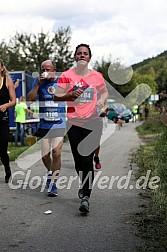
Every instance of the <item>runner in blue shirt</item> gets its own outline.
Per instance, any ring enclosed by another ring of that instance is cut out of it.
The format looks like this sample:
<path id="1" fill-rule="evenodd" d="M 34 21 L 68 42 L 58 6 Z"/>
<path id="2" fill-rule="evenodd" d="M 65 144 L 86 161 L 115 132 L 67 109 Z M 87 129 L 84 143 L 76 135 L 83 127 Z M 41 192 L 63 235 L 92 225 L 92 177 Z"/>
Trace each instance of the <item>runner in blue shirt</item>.
<path id="1" fill-rule="evenodd" d="M 32 90 L 28 93 L 27 98 L 28 101 L 35 101 L 38 95 L 39 103 L 39 113 L 40 117 L 39 130 L 39 135 L 41 138 L 41 148 L 42 160 L 44 164 L 48 171 L 48 176 L 46 185 L 48 189 L 48 196 L 57 196 L 57 191 L 56 182 L 61 166 L 61 152 L 63 141 L 64 133 L 65 135 L 66 121 L 65 115 L 66 109 L 66 102 L 54 102 L 53 97 L 54 99 L 54 95 L 57 85 L 58 77 L 56 77 L 56 67 L 55 63 L 51 60 L 46 60 L 41 64 L 41 68 L 42 72 L 39 78 L 34 81 L 33 85 Z M 52 154 L 52 159 L 51 156 L 51 152 Z"/>
<path id="2" fill-rule="evenodd" d="M 118 125 L 119 131 L 122 126 L 123 125 L 122 114 L 124 111 L 125 110 L 121 104 L 119 103 L 117 108 L 115 109 L 118 114 Z"/>

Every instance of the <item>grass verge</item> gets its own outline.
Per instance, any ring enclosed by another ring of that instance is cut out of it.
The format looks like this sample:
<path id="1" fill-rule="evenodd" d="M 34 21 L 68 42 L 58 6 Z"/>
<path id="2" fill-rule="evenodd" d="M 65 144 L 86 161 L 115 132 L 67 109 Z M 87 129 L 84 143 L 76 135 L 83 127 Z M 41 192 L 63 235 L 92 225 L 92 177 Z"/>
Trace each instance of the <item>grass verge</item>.
<path id="1" fill-rule="evenodd" d="M 137 178 L 141 176 L 146 174 L 147 170 L 151 170 L 151 176 L 159 176 L 160 178 L 159 186 L 155 189 L 151 191 L 148 187 L 146 190 L 141 191 L 141 196 L 145 203 L 142 211 L 136 215 L 136 220 L 140 237 L 142 237 L 145 241 L 143 245 L 140 249 L 140 251 L 148 251 L 152 252 L 154 251 L 163 252 L 167 251 L 167 128 L 161 121 L 149 120 L 151 121 L 144 122 L 143 125 L 138 127 L 137 130 L 141 137 L 149 135 L 155 135 L 147 143 L 141 146 L 136 155 L 135 160 L 139 168 L 138 172 L 136 174 Z"/>
<path id="2" fill-rule="evenodd" d="M 8 153 L 9 155 L 10 161 L 14 161 L 18 156 L 30 147 L 31 146 L 13 146 L 9 143 L 8 149 Z"/>
<path id="3" fill-rule="evenodd" d="M 9 143 L 8 148 L 8 152 L 10 161 L 15 161 L 19 155 L 29 148 L 29 146 L 23 146 L 25 147 L 19 146 L 15 146 L 10 144 L 12 143 Z M 0 165 L 2 165 L 1 159 L 0 161 Z"/>

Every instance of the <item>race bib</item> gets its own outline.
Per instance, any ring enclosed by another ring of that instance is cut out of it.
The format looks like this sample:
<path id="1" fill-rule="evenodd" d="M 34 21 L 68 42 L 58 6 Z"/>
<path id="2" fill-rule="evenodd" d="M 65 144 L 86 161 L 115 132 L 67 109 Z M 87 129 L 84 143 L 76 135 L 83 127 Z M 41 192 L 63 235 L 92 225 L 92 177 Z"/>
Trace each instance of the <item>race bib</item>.
<path id="1" fill-rule="evenodd" d="M 85 103 L 93 101 L 94 91 L 94 89 L 92 88 L 88 88 L 80 95 L 81 96 L 77 98 L 77 101 L 80 103 Z"/>
<path id="2" fill-rule="evenodd" d="M 57 122 L 61 120 L 61 117 L 60 117 L 62 113 L 65 113 L 65 108 L 63 107 L 59 107 L 59 104 L 54 102 L 55 101 L 47 101 L 45 102 L 44 113 L 44 120 L 46 121 L 50 121 L 54 122 L 53 121 Z"/>

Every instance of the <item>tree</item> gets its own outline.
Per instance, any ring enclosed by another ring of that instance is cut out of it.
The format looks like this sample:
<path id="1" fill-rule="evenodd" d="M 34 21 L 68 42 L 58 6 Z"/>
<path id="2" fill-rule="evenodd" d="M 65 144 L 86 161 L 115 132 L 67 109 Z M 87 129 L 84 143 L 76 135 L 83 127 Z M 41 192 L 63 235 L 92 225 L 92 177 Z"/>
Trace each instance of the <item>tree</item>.
<path id="1" fill-rule="evenodd" d="M 163 64 L 162 68 L 158 71 L 156 79 L 156 81 L 158 84 L 158 91 L 160 92 L 164 90 L 167 91 L 167 62 L 166 60 Z"/>
<path id="2" fill-rule="evenodd" d="M 156 94 L 157 92 L 157 88 L 158 88 L 157 84 L 154 79 L 154 78 L 149 75 L 138 75 L 138 78 L 136 79 L 137 83 L 137 85 L 142 83 L 146 84 L 151 88 L 152 92 L 152 94 Z"/>
<path id="3" fill-rule="evenodd" d="M 94 68 L 98 71 L 102 73 L 104 78 L 113 88 L 117 90 L 117 92 L 121 94 L 122 96 L 126 97 L 136 86 L 137 85 L 135 79 L 137 74 L 136 73 L 135 78 L 133 74 L 131 79 L 131 76 L 127 81 L 127 78 L 126 78 L 129 74 L 129 69 L 126 74 L 126 68 L 124 68 L 121 64 L 120 60 L 118 59 L 114 62 L 113 63 L 110 56 L 107 61 L 103 58 L 102 58 L 101 62 L 96 61 L 94 65 Z M 115 70 L 119 70 L 115 73 L 117 74 L 116 78 L 115 78 L 118 83 L 114 82 L 114 78 L 112 78 L 112 75 Z M 112 98 L 114 99 L 115 93 L 115 91 Z M 125 83 L 124 81 L 126 80 L 126 84 L 123 83 Z M 123 81 L 121 84 L 121 80 Z"/>
<path id="4" fill-rule="evenodd" d="M 151 66 L 147 74 L 151 76 L 155 79 L 156 74 L 154 68 L 154 67 Z"/>
<path id="5" fill-rule="evenodd" d="M 54 40 L 55 41 L 54 45 L 55 63 L 56 61 L 57 71 L 60 72 L 66 70 L 72 66 L 73 65 L 73 61 L 72 52 L 71 53 L 69 44 L 71 39 L 70 34 L 71 34 L 71 30 L 70 27 L 68 27 L 65 29 L 61 27 L 62 28 L 58 29 L 57 33 L 55 33 Z"/>
<path id="6" fill-rule="evenodd" d="M 0 47 L 0 52 L 1 56 L 5 62 L 8 70 L 16 70 L 14 71 L 23 70 L 27 70 L 31 72 L 37 71 L 40 72 L 41 63 L 47 59 L 51 59 L 57 63 L 57 71 L 63 71 L 71 67 L 73 62 L 72 53 L 70 50 L 71 31 L 70 26 L 66 28 L 60 28 L 57 32 L 52 34 L 46 33 L 41 32 L 37 34 L 31 34 L 29 35 L 25 33 L 16 33 L 10 40 L 8 44 L 5 44 L 5 42 L 1 42 Z"/>
<path id="7" fill-rule="evenodd" d="M 4 39 L 0 44 L 0 57 L 3 61 L 4 59 L 5 65 L 7 63 L 8 59 L 8 53 L 7 52 L 8 48 L 5 42 L 4 43 Z"/>

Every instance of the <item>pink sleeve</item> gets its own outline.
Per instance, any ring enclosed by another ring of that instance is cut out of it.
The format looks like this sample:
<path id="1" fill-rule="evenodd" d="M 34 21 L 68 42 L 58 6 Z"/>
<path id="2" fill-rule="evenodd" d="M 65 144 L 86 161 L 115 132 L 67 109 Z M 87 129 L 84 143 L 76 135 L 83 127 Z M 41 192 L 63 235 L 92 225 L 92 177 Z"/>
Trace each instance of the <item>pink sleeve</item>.
<path id="1" fill-rule="evenodd" d="M 105 87 L 106 89 L 106 84 L 104 79 L 101 73 L 97 72 L 98 73 L 98 77 L 97 75 L 99 85 L 97 86 L 97 90 L 100 91 L 104 89 Z"/>

